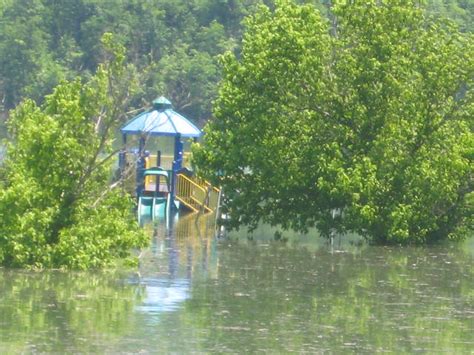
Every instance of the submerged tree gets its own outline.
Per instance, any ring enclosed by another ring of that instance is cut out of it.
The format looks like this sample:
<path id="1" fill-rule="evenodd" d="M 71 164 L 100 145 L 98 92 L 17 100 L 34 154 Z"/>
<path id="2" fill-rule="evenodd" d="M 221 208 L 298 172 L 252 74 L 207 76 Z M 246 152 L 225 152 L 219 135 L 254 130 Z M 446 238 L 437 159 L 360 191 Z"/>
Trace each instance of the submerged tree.
<path id="1" fill-rule="evenodd" d="M 131 248 L 144 245 L 145 239 L 132 214 L 131 200 L 120 191 L 109 187 L 113 159 L 112 140 L 122 117 L 122 110 L 134 85 L 128 78 L 132 70 L 123 66 L 125 55 L 124 49 L 114 43 L 110 35 L 104 35 L 104 43 L 111 53 L 111 59 L 99 67 L 97 73 L 86 83 L 77 80 L 60 84 L 39 108 L 32 100 L 26 100 L 12 112 L 8 124 L 11 141 L 7 146 L 7 154 L 2 174 L 0 196 L 0 265 L 15 266 L 89 268 L 107 265 L 116 258 L 127 256 Z"/>
<path id="2" fill-rule="evenodd" d="M 474 114 L 473 86 L 474 74 L 474 43 L 472 34 L 461 34 L 453 24 L 428 18 L 414 1 L 374 1 L 362 4 L 336 5 L 332 8 L 333 20 L 331 24 L 312 6 L 300 6 L 282 0 L 273 12 L 264 7 L 248 21 L 240 60 L 228 53 L 223 59 L 224 77 L 215 107 L 215 119 L 207 125 L 204 145 L 196 149 L 195 159 L 203 175 L 224 187 L 233 228 L 243 223 L 254 226 L 261 221 L 303 231 L 315 225 L 326 236 L 332 231 L 355 231 L 376 242 L 419 243 L 446 238 L 461 238 L 472 226 L 472 200 L 473 176 L 472 161 L 473 151 L 472 118 Z"/>

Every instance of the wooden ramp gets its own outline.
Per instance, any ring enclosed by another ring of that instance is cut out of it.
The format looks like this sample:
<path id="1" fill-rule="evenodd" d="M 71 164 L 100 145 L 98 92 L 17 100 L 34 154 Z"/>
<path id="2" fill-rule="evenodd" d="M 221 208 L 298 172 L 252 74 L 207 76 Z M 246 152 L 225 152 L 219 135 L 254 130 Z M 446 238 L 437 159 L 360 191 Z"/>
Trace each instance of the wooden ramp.
<path id="1" fill-rule="evenodd" d="M 220 194 L 220 190 L 212 186 L 207 182 L 201 179 L 193 177 L 189 177 L 183 174 L 178 174 L 176 184 L 176 194 L 175 198 L 181 202 L 185 206 L 193 212 L 215 212 L 219 204 Z"/>

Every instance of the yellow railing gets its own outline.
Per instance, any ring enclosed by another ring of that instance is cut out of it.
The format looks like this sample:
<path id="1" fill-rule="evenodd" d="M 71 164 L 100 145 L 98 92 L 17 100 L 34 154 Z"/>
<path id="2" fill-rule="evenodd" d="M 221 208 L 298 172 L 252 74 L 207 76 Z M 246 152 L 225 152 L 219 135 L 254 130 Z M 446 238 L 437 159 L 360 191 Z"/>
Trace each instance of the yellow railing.
<path id="1" fill-rule="evenodd" d="M 202 179 L 195 177 L 189 177 L 183 174 L 178 174 L 176 181 L 176 192 L 175 196 L 177 200 L 181 201 L 185 206 L 195 212 L 203 211 L 204 212 L 212 212 L 216 211 L 219 204 L 219 200 L 220 190 L 210 185 L 210 183 Z M 160 167 L 166 170 L 171 171 L 172 168 L 173 156 L 163 155 L 162 154 Z M 155 186 L 157 181 L 155 176 L 147 176 L 145 179 L 145 189 L 150 190 L 155 190 Z M 145 168 L 149 168 L 157 165 L 156 155 L 149 155 L 145 161 Z M 183 156 L 183 167 L 190 167 L 191 155 L 188 151 Z M 164 179 L 161 179 L 160 184 L 160 191 L 167 191 L 167 186 L 165 186 Z"/>
<path id="2" fill-rule="evenodd" d="M 219 204 L 219 201 L 220 189 L 217 188 L 213 186 L 207 181 L 198 177 L 194 177 L 194 181 L 199 185 L 204 187 L 206 189 L 207 193 L 207 205 L 212 212 L 216 211 Z"/>
<path id="3" fill-rule="evenodd" d="M 203 180 L 188 177 L 183 174 L 178 174 L 176 184 L 176 198 L 193 211 L 197 212 L 201 210 L 205 212 L 213 212 L 217 209 L 219 201 L 219 189 L 213 187 L 208 183 Z"/>

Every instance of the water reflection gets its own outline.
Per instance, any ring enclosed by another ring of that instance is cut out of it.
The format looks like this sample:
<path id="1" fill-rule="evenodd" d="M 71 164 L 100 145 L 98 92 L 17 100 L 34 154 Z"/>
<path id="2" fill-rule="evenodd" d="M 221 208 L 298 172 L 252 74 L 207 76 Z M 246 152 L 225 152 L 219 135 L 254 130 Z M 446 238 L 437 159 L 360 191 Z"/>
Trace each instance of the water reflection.
<path id="1" fill-rule="evenodd" d="M 105 342 L 112 344 L 132 329 L 129 320 L 135 304 L 142 301 L 145 289 L 139 286 L 130 286 L 124 281 L 128 275 L 120 272 L 68 273 L 56 271 L 32 272 L 0 269 L 0 353 L 65 352 L 97 352 Z"/>
<path id="2" fill-rule="evenodd" d="M 167 281 L 156 279 L 150 279 L 146 278 L 142 280 L 142 284 L 145 285 L 146 293 L 146 297 L 141 305 L 137 306 L 137 310 L 152 314 L 159 314 L 162 312 L 173 311 L 177 309 L 182 302 L 189 298 L 189 283 L 186 279 L 182 279 Z"/>
<path id="3" fill-rule="evenodd" d="M 448 245 L 430 248 L 393 248 L 359 247 L 356 252 L 345 252 L 323 245 L 313 248 L 283 246 L 279 243 L 233 240 L 221 244 L 219 251 L 220 264 L 218 282 L 196 284 L 187 310 L 202 318 L 197 324 L 213 324 L 216 331 L 206 345 L 217 351 L 216 346 L 233 350 L 238 342 L 242 351 L 248 352 L 267 351 L 279 352 L 302 351 L 312 352 L 331 351 L 338 352 L 351 351 L 371 353 L 381 351 L 411 352 L 418 351 L 458 353 L 474 350 L 474 307 L 472 257 L 464 252 L 461 247 Z M 206 314 L 198 309 L 202 306 L 193 300 L 203 294 L 207 295 L 207 303 L 215 305 Z M 267 342 L 273 338 L 279 340 Z"/>
<path id="4" fill-rule="evenodd" d="M 201 277 L 206 277 L 209 271 L 215 270 L 215 264 L 210 263 L 211 259 L 216 260 L 216 241 L 213 237 L 214 231 L 213 216 L 205 216 L 187 215 L 171 222 L 167 227 L 161 223 L 154 224 L 150 223 L 146 227 L 152 236 L 152 247 L 141 255 L 140 278 L 133 281 L 144 287 L 146 296 L 142 304 L 137 306 L 137 310 L 155 316 L 163 312 L 173 311 L 179 308 L 190 296 L 190 289 L 193 275 L 197 274 Z"/>
<path id="5" fill-rule="evenodd" d="M 92 273 L 28 272 L 0 270 L 0 353 L 22 352 L 177 353 L 201 352 L 206 353 L 286 352 L 333 353 L 355 352 L 360 353 L 389 352 L 404 353 L 421 352 L 470 353 L 474 348 L 474 272 L 473 267 L 474 243 L 450 244 L 424 248 L 375 247 L 362 245 L 354 238 L 337 238 L 332 245 L 312 234 L 305 236 L 285 234 L 275 242 L 273 230 L 262 228 L 251 235 L 241 232 L 219 240 L 214 238 L 213 216 L 184 216 L 168 229 L 161 225 L 147 225 L 153 245 L 143 252 L 139 272 Z"/>

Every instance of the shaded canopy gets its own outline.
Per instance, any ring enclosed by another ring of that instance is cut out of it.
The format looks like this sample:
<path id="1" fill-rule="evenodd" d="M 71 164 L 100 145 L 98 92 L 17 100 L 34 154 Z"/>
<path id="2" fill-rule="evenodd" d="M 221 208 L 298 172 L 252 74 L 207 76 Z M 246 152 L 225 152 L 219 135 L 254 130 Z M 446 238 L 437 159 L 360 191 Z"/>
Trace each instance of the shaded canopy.
<path id="1" fill-rule="evenodd" d="M 175 136 L 180 135 L 185 138 L 193 138 L 200 137 L 202 133 L 196 126 L 183 116 L 172 109 L 172 105 L 170 101 L 163 97 L 161 97 L 153 101 L 153 108 L 150 110 L 142 113 L 135 117 L 123 126 L 121 129 L 122 134 L 136 134 L 134 135 L 147 134 L 153 136 Z"/>

